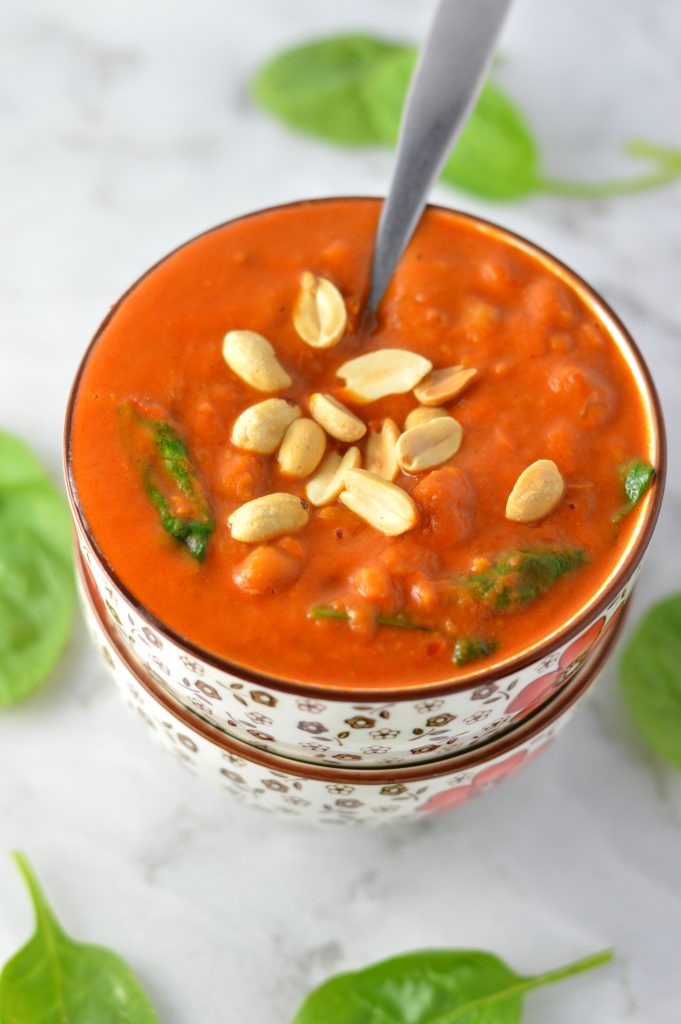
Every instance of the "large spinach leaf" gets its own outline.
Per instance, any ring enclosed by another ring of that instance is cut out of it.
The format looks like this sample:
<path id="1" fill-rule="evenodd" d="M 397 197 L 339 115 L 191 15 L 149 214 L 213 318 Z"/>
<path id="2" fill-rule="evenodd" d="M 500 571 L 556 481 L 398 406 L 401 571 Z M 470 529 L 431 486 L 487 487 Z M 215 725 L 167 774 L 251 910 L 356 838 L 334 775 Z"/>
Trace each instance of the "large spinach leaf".
<path id="1" fill-rule="evenodd" d="M 336 35 L 294 47 L 274 57 L 259 70 L 253 82 L 254 97 L 261 106 L 295 130 L 343 144 L 394 144 L 397 138 L 402 108 L 417 54 L 415 47 L 363 35 Z M 492 200 L 511 200 L 536 192 L 547 192 L 575 198 L 604 198 L 655 187 L 681 178 L 681 150 L 636 141 L 626 147 L 630 155 L 651 162 L 651 171 L 611 181 L 568 181 L 546 175 L 542 170 L 539 149 L 522 113 L 497 84 L 487 83 L 441 175 L 445 182 Z"/>
<path id="2" fill-rule="evenodd" d="M 560 980 L 612 960 L 612 952 L 605 951 L 553 971 L 530 977 L 519 975 L 495 955 L 485 952 L 462 950 L 424 950 L 388 959 L 361 970 L 335 976 L 317 988 L 307 997 L 294 1018 L 293 1024 L 517 1024 L 521 1020 L 523 995 L 531 990 Z"/>
<path id="3" fill-rule="evenodd" d="M 60 656 L 70 633 L 75 592 L 72 562 L 71 526 L 66 504 L 31 451 L 24 443 L 4 432 L 0 432 L 0 707 L 12 705 L 30 694 L 44 682 Z"/>
<path id="4" fill-rule="evenodd" d="M 0 1021 L 4 1024 L 128 1024 L 158 1024 L 158 1017 L 134 975 L 118 955 L 102 947 L 77 943 L 66 935 L 54 915 L 26 858 L 19 854 L 14 855 L 29 890 L 36 914 L 36 929 L 32 938 L 6 965 L 0 975 Z"/>
<path id="5" fill-rule="evenodd" d="M 676 594 L 662 600 L 651 607 L 637 626 L 624 648 L 619 664 L 624 697 L 630 712 L 643 737 L 652 748 L 676 768 L 681 770 L 681 594 Z"/>

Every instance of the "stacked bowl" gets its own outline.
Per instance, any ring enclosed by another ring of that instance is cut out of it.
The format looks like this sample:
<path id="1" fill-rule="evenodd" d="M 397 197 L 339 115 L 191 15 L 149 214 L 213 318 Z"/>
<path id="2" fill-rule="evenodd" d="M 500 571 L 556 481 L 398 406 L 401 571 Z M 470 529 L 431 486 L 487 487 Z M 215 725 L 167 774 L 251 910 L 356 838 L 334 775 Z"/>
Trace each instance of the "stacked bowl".
<path id="1" fill-rule="evenodd" d="M 477 667 L 451 681 L 389 687 L 327 686 L 267 676 L 212 654 L 158 619 L 126 586 L 97 542 L 78 494 L 72 464 L 73 415 L 83 370 L 102 329 L 95 337 L 76 377 L 67 413 L 65 437 L 65 473 L 75 532 L 81 600 L 93 639 L 127 704 L 136 710 L 154 737 L 198 774 L 212 779 L 238 799 L 285 815 L 328 824 L 373 824 L 419 818 L 456 807 L 530 763 L 564 726 L 594 684 L 616 640 L 631 591 L 659 512 L 664 474 L 664 434 L 658 400 L 647 370 L 630 336 L 602 300 L 568 270 L 534 248 L 556 274 L 580 288 L 583 299 L 625 356 L 643 404 L 658 478 L 638 524 L 614 569 L 595 592 L 586 595 L 580 610 L 527 650 L 491 668 Z M 484 225 L 485 232 L 512 237 L 491 225 Z"/>
<path id="2" fill-rule="evenodd" d="M 107 609 L 82 558 L 77 565 L 81 602 L 90 634 L 124 701 L 140 718 L 153 738 L 197 775 L 210 779 L 239 800 L 285 816 L 328 825 L 374 825 L 417 820 L 458 807 L 530 764 L 549 746 L 595 683 L 617 639 L 625 610 L 622 600 L 613 605 L 597 636 L 594 629 L 568 667 L 561 669 L 560 658 L 544 659 L 556 667 L 535 680 L 540 686 L 518 691 L 516 710 L 505 717 L 510 726 L 493 737 L 436 760 L 407 763 L 400 757 L 384 757 L 384 766 L 362 767 L 361 754 L 350 768 L 338 763 L 309 762 L 310 748 L 301 742 L 298 758 L 278 755 L 272 742 L 267 750 L 245 741 L 210 722 L 211 705 L 188 696 L 194 690 L 217 703 L 238 693 L 246 706 L 263 707 L 261 692 L 245 681 L 238 690 L 220 692 L 197 673 L 198 661 L 186 672 L 194 675 L 191 688 L 185 678 L 180 692 L 174 692 L 168 678 L 159 673 L 156 643 L 132 637 L 115 610 Z M 437 722 L 451 720 L 450 713 L 442 713 L 443 697 L 424 697 L 414 707 L 414 720 L 424 722 L 426 730 L 437 731 Z M 497 699 L 515 706 L 492 682 L 480 685 L 469 695 L 479 709 L 468 717 L 482 722 Z M 320 704 L 303 696 L 301 714 L 320 714 Z M 352 705 L 355 716 L 368 721 L 375 709 Z M 140 644 L 150 643 L 151 651 L 140 651 Z M 467 734 L 477 737 L 469 720 Z M 396 731 L 385 728 L 383 739 Z M 156 670 L 147 667 L 155 658 Z M 344 714 L 339 703 L 334 712 Z"/>

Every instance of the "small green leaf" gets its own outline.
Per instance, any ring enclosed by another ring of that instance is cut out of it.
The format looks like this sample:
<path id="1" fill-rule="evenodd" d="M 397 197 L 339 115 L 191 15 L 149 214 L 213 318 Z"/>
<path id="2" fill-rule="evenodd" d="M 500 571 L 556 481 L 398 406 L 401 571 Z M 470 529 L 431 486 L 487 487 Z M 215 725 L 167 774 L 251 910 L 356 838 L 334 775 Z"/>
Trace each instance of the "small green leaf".
<path id="1" fill-rule="evenodd" d="M 645 494 L 654 479 L 655 471 L 651 465 L 643 460 L 632 459 L 622 468 L 621 473 L 624 495 L 626 503 L 613 518 L 613 522 L 617 522 L 633 509 Z"/>
<path id="2" fill-rule="evenodd" d="M 155 415 L 146 415 L 133 401 L 127 401 L 118 406 L 119 422 L 124 443 L 131 459 L 139 470 L 146 493 L 157 512 L 163 529 L 186 547 L 191 555 L 199 561 L 204 559 L 210 537 L 216 527 L 206 494 L 185 443 L 171 424 Z"/>
<path id="3" fill-rule="evenodd" d="M 471 594 L 476 601 L 496 609 L 515 609 L 536 600 L 557 583 L 559 579 L 581 567 L 587 562 L 586 551 L 578 548 L 539 548 L 535 549 L 512 551 L 499 556 L 489 568 L 483 572 L 461 577 L 453 582 L 450 593 L 454 597 Z"/>
<path id="4" fill-rule="evenodd" d="M 651 607 L 637 626 L 624 648 L 619 664 L 623 693 L 631 715 L 645 740 L 653 749 L 676 768 L 681 771 L 681 594 L 676 594 L 661 601 Z"/>
<path id="5" fill-rule="evenodd" d="M 118 955 L 102 947 L 77 943 L 65 934 L 53 913 L 26 858 L 20 854 L 14 854 L 15 859 L 30 892 L 36 915 L 36 929 L 32 938 L 5 966 L 0 977 L 0 1021 L 4 1024 L 128 1024 L 158 1024 L 159 1018 L 132 972 Z"/>
<path id="6" fill-rule="evenodd" d="M 410 630 L 430 632 L 434 631 L 431 627 L 413 622 L 403 617 L 391 617 L 378 615 L 375 619 L 376 625 L 392 627 Z M 347 610 L 337 609 L 328 605 L 318 605 L 311 608 L 308 614 L 311 619 L 329 619 L 347 621 L 351 618 Z"/>
<path id="7" fill-rule="evenodd" d="M 253 94 L 259 105 L 295 130 L 336 142 L 354 145 L 379 142 L 365 85 L 365 81 L 385 59 L 405 51 L 408 47 L 357 34 L 349 34 L 319 40 L 285 51 L 266 64 L 257 74 L 253 83 Z"/>
<path id="8" fill-rule="evenodd" d="M 24 443 L 4 432 L 0 432 L 0 707 L 10 706 L 30 695 L 44 683 L 61 655 L 70 633 L 73 615 L 75 592 L 72 557 L 72 529 L 66 504 L 32 452 Z"/>
<path id="9" fill-rule="evenodd" d="M 488 657 L 497 649 L 498 645 L 497 641 L 469 637 L 457 639 L 454 645 L 453 660 L 457 666 L 461 667 L 473 661 L 482 659 Z"/>
<path id="10" fill-rule="evenodd" d="M 605 951 L 559 969 L 532 977 L 519 976 L 499 958 L 491 953 L 463 950 L 426 950 L 392 958 L 358 971 L 335 976 L 314 990 L 303 1003 L 293 1020 L 293 1024 L 519 1024 L 522 1012 L 522 997 L 526 992 L 577 974 L 610 961 L 613 953 Z"/>

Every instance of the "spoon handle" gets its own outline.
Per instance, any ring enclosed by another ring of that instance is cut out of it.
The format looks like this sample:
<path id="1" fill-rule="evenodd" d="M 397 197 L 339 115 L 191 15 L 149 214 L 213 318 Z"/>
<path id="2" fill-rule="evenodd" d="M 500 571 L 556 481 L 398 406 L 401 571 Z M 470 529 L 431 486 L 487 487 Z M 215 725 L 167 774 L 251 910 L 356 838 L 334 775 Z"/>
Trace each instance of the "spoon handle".
<path id="1" fill-rule="evenodd" d="M 420 218 L 433 182 L 439 173 L 479 94 L 493 54 L 496 42 L 512 0 L 440 0 L 430 31 L 411 81 L 404 108 L 391 186 L 381 212 L 373 261 L 371 286 L 368 307 L 373 312 L 380 302 L 398 261 Z"/>

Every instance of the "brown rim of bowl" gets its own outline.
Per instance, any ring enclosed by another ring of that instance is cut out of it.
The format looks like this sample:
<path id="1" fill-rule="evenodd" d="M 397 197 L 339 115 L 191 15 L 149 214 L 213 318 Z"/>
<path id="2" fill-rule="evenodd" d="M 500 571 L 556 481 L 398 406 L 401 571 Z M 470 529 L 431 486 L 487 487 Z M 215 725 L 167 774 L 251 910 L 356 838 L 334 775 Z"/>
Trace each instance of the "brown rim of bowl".
<path id="1" fill-rule="evenodd" d="M 141 603 L 120 579 L 92 535 L 79 501 L 71 467 L 71 425 L 80 381 L 90 355 L 100 336 L 128 296 L 163 263 L 194 242 L 231 224 L 278 210 L 334 201 L 381 202 L 380 197 L 356 196 L 337 196 L 300 200 L 259 209 L 231 219 L 200 233 L 169 252 L 138 278 L 111 308 L 94 335 L 81 360 L 69 394 L 64 425 L 63 455 L 66 486 L 71 509 L 93 552 L 117 589 L 129 604 L 154 628 L 188 653 L 217 669 L 244 681 L 300 696 L 312 696 L 330 701 L 370 702 L 376 700 L 401 701 L 424 696 L 440 696 L 477 687 L 522 670 L 542 658 L 547 652 L 576 638 L 587 622 L 598 617 L 636 569 L 647 547 L 658 519 L 666 477 L 666 438 L 660 401 L 648 368 L 634 340 L 620 319 L 598 293 L 570 268 L 539 246 L 491 221 L 439 205 L 429 204 L 427 208 L 461 219 L 535 257 L 578 292 L 587 306 L 598 312 L 598 322 L 608 322 L 608 334 L 619 337 L 624 344 L 618 346 L 633 372 L 645 403 L 652 448 L 657 459 L 655 483 L 646 496 L 642 522 L 629 547 L 600 588 L 600 596 L 592 605 L 593 597 L 564 625 L 526 651 L 497 664 L 491 671 L 481 667 L 453 680 L 393 687 L 376 686 L 369 688 L 335 686 L 281 679 L 222 658 L 201 647 L 162 622 Z"/>
<path id="2" fill-rule="evenodd" d="M 574 678 L 545 705 L 499 737 L 470 751 L 463 751 L 411 766 L 348 768 L 342 766 L 320 765 L 270 753 L 236 738 L 201 719 L 168 693 L 149 676 L 140 672 L 103 616 L 103 602 L 82 559 L 78 557 L 78 571 L 85 590 L 89 608 L 116 654 L 139 686 L 168 714 L 221 750 L 273 771 L 281 771 L 320 781 L 336 782 L 340 779 L 358 784 L 386 784 L 397 781 L 419 781 L 449 774 L 452 770 L 465 771 L 485 764 L 488 760 L 513 753 L 516 748 L 557 721 L 594 685 L 620 636 L 628 611 L 626 604 L 615 612 L 619 618 L 603 645 L 589 656 Z"/>

